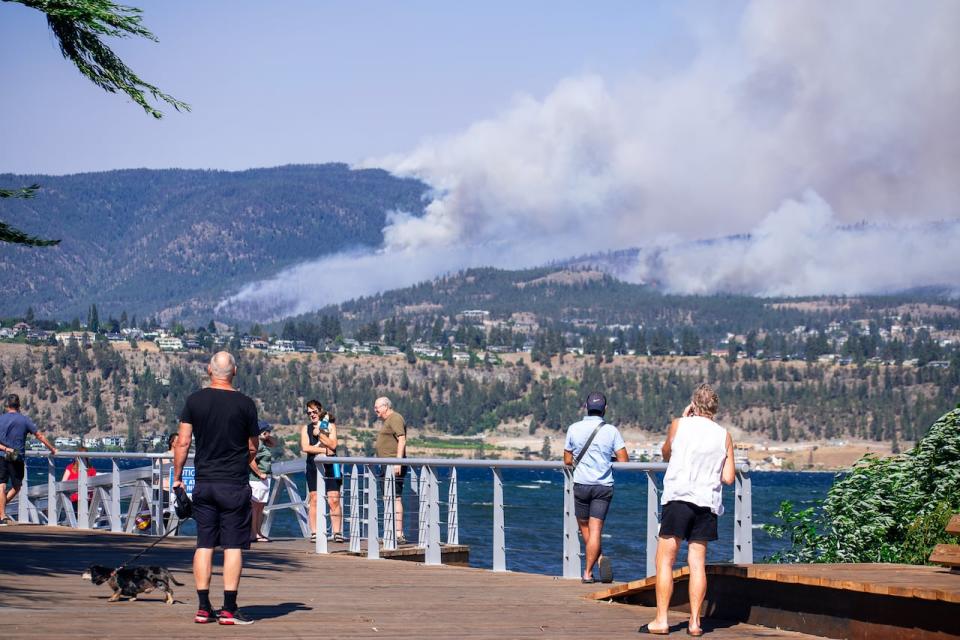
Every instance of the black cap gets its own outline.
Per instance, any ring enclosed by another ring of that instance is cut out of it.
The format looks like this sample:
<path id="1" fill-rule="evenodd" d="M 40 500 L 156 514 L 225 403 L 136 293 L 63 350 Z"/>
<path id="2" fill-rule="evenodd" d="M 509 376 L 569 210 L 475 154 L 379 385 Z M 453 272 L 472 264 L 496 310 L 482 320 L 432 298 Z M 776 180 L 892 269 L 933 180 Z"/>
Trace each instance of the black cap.
<path id="1" fill-rule="evenodd" d="M 269 423 L 264 420 L 259 420 L 258 423 L 259 433 L 269 432 L 272 431 L 272 427 Z"/>
<path id="2" fill-rule="evenodd" d="M 586 401 L 586 408 L 588 412 L 595 411 L 604 412 L 606 407 L 607 401 L 603 393 L 596 392 L 588 394 Z"/>

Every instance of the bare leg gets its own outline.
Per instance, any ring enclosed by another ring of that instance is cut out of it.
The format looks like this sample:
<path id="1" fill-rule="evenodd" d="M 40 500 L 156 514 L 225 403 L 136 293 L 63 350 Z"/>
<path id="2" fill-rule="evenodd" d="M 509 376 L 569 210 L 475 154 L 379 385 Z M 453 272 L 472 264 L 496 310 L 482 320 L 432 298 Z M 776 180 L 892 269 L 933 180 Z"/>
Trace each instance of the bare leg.
<path id="1" fill-rule="evenodd" d="M 592 576 L 593 569 L 596 564 L 601 553 L 601 535 L 604 521 L 590 516 L 588 523 L 588 536 L 585 544 L 586 564 L 584 573 L 584 577 L 588 578 Z"/>
<path id="2" fill-rule="evenodd" d="M 673 568 L 680 542 L 678 538 L 661 536 L 658 540 L 656 556 L 656 594 L 657 610 L 655 620 L 647 626 L 652 631 L 665 631 L 669 629 L 668 610 L 673 591 Z"/>
<path id="3" fill-rule="evenodd" d="M 242 549 L 224 549 L 224 565 L 223 569 L 224 591 L 236 591 L 238 588 L 242 570 Z"/>
<path id="4" fill-rule="evenodd" d="M 312 534 L 316 535 L 316 523 L 317 501 L 317 491 L 310 491 L 308 495 L 308 516 L 309 526 Z"/>
<path id="5" fill-rule="evenodd" d="M 6 488 L 6 484 L 0 484 L 0 522 L 5 516 L 5 511 L 7 500 L 6 494 L 7 494 Z"/>
<path id="6" fill-rule="evenodd" d="M 689 582 L 690 617 L 688 628 L 692 631 L 701 629 L 700 614 L 706 591 L 705 563 L 707 543 L 691 541 L 688 544 L 688 562 L 690 571 Z"/>
<path id="7" fill-rule="evenodd" d="M 197 548 L 195 552 L 193 564 L 193 571 L 197 590 L 204 590 L 209 588 L 212 571 L 212 562 L 214 549 L 210 548 Z"/>
<path id="8" fill-rule="evenodd" d="M 342 535 L 342 511 L 339 491 L 329 491 L 326 496 L 330 514 L 332 534 L 341 533 Z"/>
<path id="9" fill-rule="evenodd" d="M 577 521 L 581 537 L 583 541 L 585 549 L 586 549 L 590 538 L 589 529 L 589 520 L 583 520 L 577 519 Z M 587 562 L 581 578 L 588 579 L 592 578 L 592 566 Z M 586 567 L 591 567 L 589 572 Z M 586 556 L 586 551 L 585 552 L 585 558 Z"/>
<path id="10" fill-rule="evenodd" d="M 251 540 L 254 540 L 261 535 L 262 524 L 264 507 L 265 507 L 265 503 L 253 501 L 251 506 L 252 508 L 252 517 Z"/>

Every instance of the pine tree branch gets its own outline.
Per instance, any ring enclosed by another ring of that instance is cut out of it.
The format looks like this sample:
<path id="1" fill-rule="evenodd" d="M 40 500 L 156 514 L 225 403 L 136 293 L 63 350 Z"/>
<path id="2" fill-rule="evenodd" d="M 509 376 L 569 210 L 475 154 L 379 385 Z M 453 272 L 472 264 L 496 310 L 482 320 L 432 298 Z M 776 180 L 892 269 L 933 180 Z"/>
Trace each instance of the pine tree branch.
<path id="1" fill-rule="evenodd" d="M 116 4 L 109 0 L 3 0 L 9 2 L 16 2 L 43 12 L 65 58 L 73 62 L 80 72 L 98 86 L 111 93 L 121 92 L 126 94 L 149 114 L 156 118 L 163 118 L 163 113 L 151 105 L 147 96 L 152 96 L 153 100 L 165 102 L 178 111 L 189 111 L 191 106 L 163 92 L 157 87 L 143 80 L 129 67 L 102 41 L 101 37 L 121 37 L 136 36 L 156 41 L 156 37 L 141 23 L 141 11 L 137 8 Z"/>
<path id="2" fill-rule="evenodd" d="M 29 235 L 0 221 L 0 242 L 4 242 L 38 247 L 49 246 L 53 246 L 59 244 L 61 240 L 53 240 L 43 239 Z M 35 197 L 36 191 L 40 188 L 39 184 L 34 184 L 27 187 L 12 190 L 0 188 L 0 198 L 21 198 L 23 199 Z"/>
<path id="3" fill-rule="evenodd" d="M 12 190 L 0 188 L 0 198 L 31 198 L 35 196 L 36 191 L 40 188 L 40 184 L 34 184 L 27 187 Z"/>
<path id="4" fill-rule="evenodd" d="M 59 244 L 60 240 L 53 240 L 43 239 L 29 235 L 0 221 L 0 242 L 4 242 L 37 247 L 52 246 Z"/>

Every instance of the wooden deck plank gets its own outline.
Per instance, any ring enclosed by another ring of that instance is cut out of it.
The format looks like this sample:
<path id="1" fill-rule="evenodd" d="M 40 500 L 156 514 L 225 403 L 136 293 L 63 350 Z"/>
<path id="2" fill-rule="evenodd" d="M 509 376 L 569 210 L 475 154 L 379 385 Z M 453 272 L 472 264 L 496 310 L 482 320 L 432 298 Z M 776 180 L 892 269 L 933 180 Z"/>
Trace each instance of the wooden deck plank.
<path id="1" fill-rule="evenodd" d="M 951 516 L 945 529 L 949 533 L 956 535 L 960 535 L 960 514 Z"/>
<path id="2" fill-rule="evenodd" d="M 4 638 L 99 638 L 162 633 L 164 638 L 193 638 L 202 634 L 275 638 L 514 638 L 636 638 L 636 628 L 653 618 L 652 609 L 590 600 L 585 597 L 597 586 L 543 576 L 384 560 L 375 561 L 338 554 L 319 556 L 312 553 L 310 545 L 301 540 L 257 545 L 247 554 L 238 602 L 257 623 L 247 628 L 208 630 L 191 623 L 196 606 L 191 573 L 192 539 L 167 539 L 140 562 L 167 566 L 187 586 L 177 588 L 177 604 L 168 607 L 153 593 L 135 602 L 106 603 L 109 589 L 80 580 L 80 572 L 89 564 L 115 565 L 144 548 L 150 538 L 32 526 L 0 527 L 0 613 Z M 803 634 L 734 623 L 713 628 L 711 638 L 813 638 Z M 215 573 L 211 590 L 215 607 L 221 600 L 222 578 Z M 671 614 L 675 632 L 685 629 L 683 614 Z"/>
<path id="3" fill-rule="evenodd" d="M 955 603 L 960 602 L 960 575 L 942 567 L 886 564 L 860 564 L 763 565 L 708 565 L 708 575 L 733 575 L 781 583 L 817 586 L 842 590 Z M 596 592 L 590 596 L 599 599 L 620 597 L 654 588 L 656 579 L 646 578 Z M 687 567 L 674 571 L 675 580 L 685 580 L 688 575 Z"/>

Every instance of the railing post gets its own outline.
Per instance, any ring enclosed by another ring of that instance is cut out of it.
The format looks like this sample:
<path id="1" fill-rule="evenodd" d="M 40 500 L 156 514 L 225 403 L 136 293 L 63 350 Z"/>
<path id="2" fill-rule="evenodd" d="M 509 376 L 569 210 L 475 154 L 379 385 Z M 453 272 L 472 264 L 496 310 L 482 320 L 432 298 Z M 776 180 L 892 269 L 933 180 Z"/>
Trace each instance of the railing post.
<path id="1" fill-rule="evenodd" d="M 349 550 L 353 553 L 359 553 L 361 549 L 360 545 L 361 539 L 360 511 L 359 496 L 359 477 L 357 465 L 353 464 L 350 478 L 350 487 L 349 494 L 350 498 L 349 535 Z"/>
<path id="2" fill-rule="evenodd" d="M 447 544 L 459 544 L 458 515 L 457 475 L 456 467 L 451 468 L 448 492 L 447 509 Z"/>
<path id="3" fill-rule="evenodd" d="M 163 535 L 165 532 L 164 517 L 163 519 L 165 505 L 164 494 L 162 487 L 162 463 L 161 459 L 151 459 L 151 485 L 150 492 L 151 500 L 149 504 L 152 522 L 152 530 L 158 535 Z"/>
<path id="4" fill-rule="evenodd" d="M 78 462 L 78 504 L 77 527 L 80 529 L 89 529 L 89 511 L 87 467 L 86 460 L 81 455 L 76 459 Z"/>
<path id="5" fill-rule="evenodd" d="M 493 571 L 498 572 L 506 571 L 505 562 L 505 534 L 503 492 L 503 484 L 501 471 L 499 468 L 493 467 L 493 536 L 492 541 L 493 567 Z"/>
<path id="6" fill-rule="evenodd" d="M 429 474 L 425 465 L 420 471 L 419 478 L 413 473 L 413 469 L 411 466 L 411 488 L 415 487 L 418 498 L 417 529 L 417 546 L 424 549 L 427 545 L 429 523 L 426 521 L 429 516 L 430 486 Z"/>
<path id="7" fill-rule="evenodd" d="M 323 471 L 323 466 L 322 459 L 318 457 L 314 459 L 315 467 L 313 471 L 316 475 L 317 496 L 315 501 L 317 502 L 315 528 L 316 528 L 315 545 L 315 553 L 320 554 L 328 554 L 326 517 L 327 513 L 326 480 Z"/>
<path id="8" fill-rule="evenodd" d="M 28 495 L 29 487 L 29 470 L 27 464 L 27 459 L 25 455 L 23 458 L 24 464 L 24 476 L 22 482 L 21 489 L 18 495 L 18 507 L 17 522 L 20 524 L 26 524 L 30 522 L 29 516 L 30 504 Z"/>
<path id="9" fill-rule="evenodd" d="M 112 479 L 111 497 L 110 516 L 111 532 L 119 532 L 122 530 L 121 525 L 121 514 L 120 516 L 121 502 L 120 473 L 116 459 L 112 457 L 111 462 L 112 467 L 111 472 Z"/>
<path id="10" fill-rule="evenodd" d="M 578 535 L 579 528 L 576 519 L 575 509 L 573 473 L 572 469 L 566 468 L 563 471 L 564 484 L 563 519 L 563 552 L 562 569 L 564 578 L 579 578 L 581 570 L 580 553 L 580 543 Z"/>
<path id="11" fill-rule="evenodd" d="M 647 525 L 646 546 L 646 576 L 656 575 L 656 554 L 659 532 L 659 495 L 655 471 L 647 471 L 647 508 L 646 521 Z"/>
<path id="12" fill-rule="evenodd" d="M 395 487 L 396 469 L 394 465 L 387 465 L 384 468 L 383 485 L 384 505 L 383 534 L 383 546 L 385 550 L 395 550 L 397 547 L 396 532 L 396 500 Z"/>
<path id="13" fill-rule="evenodd" d="M 56 476 L 56 464 L 54 456 L 49 456 L 47 468 L 47 523 L 50 527 L 58 525 L 58 504 L 56 486 L 57 481 Z"/>
<path id="14" fill-rule="evenodd" d="M 380 559 L 378 537 L 379 528 L 378 521 L 378 496 L 376 475 L 370 465 L 365 465 L 364 469 L 367 488 L 367 559 Z"/>
<path id="15" fill-rule="evenodd" d="M 422 468 L 421 477 L 425 475 L 427 479 L 426 492 L 428 494 L 426 523 L 427 527 L 425 557 L 425 565 L 438 565 L 442 563 L 442 558 L 440 546 L 439 497 L 439 488 L 436 470 L 432 467 L 426 467 Z"/>
<path id="16" fill-rule="evenodd" d="M 735 497 L 734 548 L 733 562 L 737 564 L 753 564 L 752 517 L 752 481 L 750 477 L 749 469 L 741 471 L 739 469 L 736 475 Z"/>

